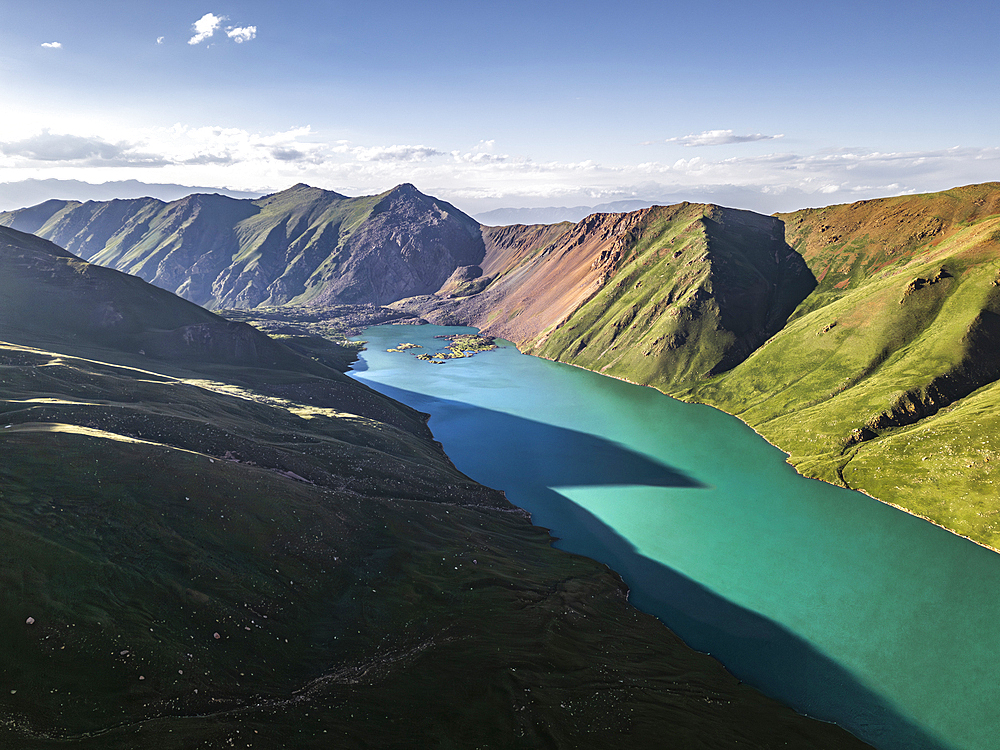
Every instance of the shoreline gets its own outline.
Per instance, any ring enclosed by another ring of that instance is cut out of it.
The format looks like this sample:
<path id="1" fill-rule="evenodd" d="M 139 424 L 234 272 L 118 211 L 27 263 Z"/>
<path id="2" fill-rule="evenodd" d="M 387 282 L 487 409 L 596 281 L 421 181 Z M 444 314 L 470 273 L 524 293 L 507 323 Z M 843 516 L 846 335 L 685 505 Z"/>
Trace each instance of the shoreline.
<path id="1" fill-rule="evenodd" d="M 686 401 L 666 393 L 654 386 L 631 380 L 626 377 L 593 370 L 578 364 L 554 359 L 537 354 L 526 354 L 513 342 L 509 342 L 522 354 L 573 367 L 605 377 L 614 379 L 634 385 L 652 389 L 664 396 L 685 403 L 695 404 L 717 410 L 738 420 L 771 446 L 785 454 L 787 463 L 800 476 L 806 479 L 820 482 L 861 494 L 871 499 L 929 523 L 949 533 L 1000 555 L 1000 549 L 979 541 L 952 529 L 934 520 L 891 501 L 877 497 L 864 490 L 838 485 L 819 478 L 806 475 L 787 459 L 791 454 L 765 437 L 753 426 L 738 416 L 713 405 L 699 401 Z"/>
<path id="2" fill-rule="evenodd" d="M 959 537 L 990 551 L 1000 554 L 1000 549 L 979 541 L 952 529 L 934 520 L 891 501 L 877 497 L 864 490 L 838 485 L 819 478 L 806 475 L 787 459 L 791 455 L 780 446 L 770 441 L 753 426 L 739 416 L 728 412 L 714 405 L 698 401 L 685 401 L 662 391 L 654 386 L 633 381 L 625 377 L 596 371 L 574 363 L 557 360 L 534 354 L 527 354 L 549 361 L 567 365 L 599 375 L 642 387 L 651 388 L 667 398 L 672 398 L 683 403 L 689 403 L 714 409 L 738 420 L 771 446 L 785 454 L 787 463 L 800 476 L 807 479 L 824 483 L 836 487 L 861 494 L 871 499 L 929 523 L 955 536 Z"/>
<path id="3" fill-rule="evenodd" d="M 652 389 L 665 397 L 686 403 L 694 404 L 714 409 L 738 420 L 771 446 L 785 454 L 787 463 L 800 476 L 806 479 L 820 482 L 861 494 L 871 499 L 929 523 L 949 533 L 1000 555 L 1000 549 L 979 541 L 952 529 L 934 520 L 891 501 L 877 497 L 862 489 L 857 489 L 835 484 L 826 480 L 804 474 L 793 464 L 787 460 L 791 454 L 765 437 L 753 426 L 738 416 L 711 404 L 693 400 L 687 401 L 675 397 L 651 385 L 637 382 L 626 377 L 593 370 L 578 364 L 554 359 L 537 354 L 529 354 L 521 350 L 515 342 L 499 337 L 493 337 L 499 341 L 505 341 L 515 348 L 522 355 L 535 357 L 548 361 L 577 368 L 600 376 L 618 380 L 633 385 Z M 480 335 L 483 329 L 467 325 L 459 327 L 472 328 Z M 381 325 L 413 325 L 392 322 Z M 360 333 L 351 338 L 360 337 Z"/>
<path id="4" fill-rule="evenodd" d="M 730 664 L 723 662 L 721 657 L 711 651 L 690 645 L 687 639 L 681 637 L 662 615 L 651 610 L 648 604 L 641 606 L 632 600 L 633 585 L 628 584 L 619 569 L 608 562 L 591 557 L 591 553 L 562 548 L 556 545 L 562 538 L 555 533 L 552 528 L 539 522 L 531 511 L 507 498 L 511 506 L 510 510 L 499 510 L 521 516 L 531 525 L 545 532 L 548 538 L 547 544 L 553 551 L 572 556 L 577 556 L 594 561 L 603 566 L 619 583 L 627 606 L 644 615 L 652 618 L 686 648 L 716 661 L 730 677 L 770 700 L 775 700 L 798 716 L 832 727 L 836 727 L 862 742 L 867 744 L 868 740 L 861 739 L 854 729 L 847 727 L 843 719 L 819 716 L 776 696 L 755 681 L 735 675 Z M 537 355 L 525 354 L 515 342 L 497 336 L 492 338 L 495 343 L 492 349 L 511 347 L 521 355 L 530 356 L 563 365 L 568 365 L 587 372 L 602 375 L 577 364 L 562 362 Z M 606 376 L 633 385 L 644 385 L 621 377 L 609 375 Z M 364 329 L 350 338 L 353 340 L 363 339 Z M 481 329 L 471 326 L 444 326 L 469 328 L 481 335 Z M 679 401 L 657 389 L 653 388 L 659 395 Z M 397 323 L 377 324 L 378 325 L 401 325 Z M 506 497 L 505 490 L 498 490 Z M 445 336 L 435 336 L 435 338 L 449 338 Z M 358 352 L 363 351 L 366 347 L 362 347 Z M 441 324 L 429 324 L 437 326 Z"/>

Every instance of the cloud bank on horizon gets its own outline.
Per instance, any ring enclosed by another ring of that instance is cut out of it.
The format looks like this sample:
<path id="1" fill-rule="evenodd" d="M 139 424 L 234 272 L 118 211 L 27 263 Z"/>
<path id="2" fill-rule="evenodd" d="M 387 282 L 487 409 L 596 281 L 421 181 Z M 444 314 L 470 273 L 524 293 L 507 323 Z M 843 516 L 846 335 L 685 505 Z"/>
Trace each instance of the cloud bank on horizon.
<path id="1" fill-rule="evenodd" d="M 790 151 L 653 161 L 624 165 L 604 164 L 591 160 L 572 161 L 544 160 L 497 152 L 495 141 L 486 139 L 466 149 L 413 144 L 367 145 L 344 140 L 329 141 L 307 126 L 279 132 L 254 132 L 241 128 L 176 126 L 134 131 L 114 139 L 45 130 L 18 140 L 0 141 L 0 164 L 7 179 L 78 179 L 94 183 L 128 179 L 185 184 L 212 184 L 233 189 L 270 193 L 300 181 L 353 194 L 375 193 L 402 182 L 412 182 L 474 212 L 504 206 L 598 203 L 624 199 L 708 199 L 767 212 L 918 191 L 912 185 L 946 182 L 961 174 L 960 183 L 987 181 L 1000 170 L 1000 147 L 950 148 L 928 151 L 881 152 L 864 149 L 840 149 L 814 154 Z"/>
<path id="2" fill-rule="evenodd" d="M 98 183 L 122 180 L 199 185 L 269 193 L 299 181 L 353 194 L 377 192 L 404 181 L 480 212 L 494 207 L 600 203 L 622 199 L 705 198 L 765 211 L 940 189 L 1000 177 L 1000 102 L 988 96 L 957 96 L 954 84 L 974 68 L 980 81 L 1000 74 L 1000 58 L 990 52 L 1000 6 L 957 7 L 945 17 L 845 0 L 836 14 L 779 0 L 764 7 L 727 0 L 710 0 L 702 10 L 713 18 L 710 34 L 671 33 L 686 7 L 673 1 L 628 0 L 611 16 L 594 0 L 545 4 L 514 0 L 500 8 L 433 0 L 418 5 L 397 0 L 351 5 L 292 0 L 279 6 L 259 0 L 214 8 L 183 0 L 150 13 L 130 9 L 100 17 L 71 0 L 40 0 L 10 9 L 0 30 L 0 90 L 7 112 L 0 124 L 0 182 L 50 178 Z M 820 47 L 839 50 L 836 57 L 816 58 Z M 863 10 L 867 23 L 860 27 L 850 19 Z"/>

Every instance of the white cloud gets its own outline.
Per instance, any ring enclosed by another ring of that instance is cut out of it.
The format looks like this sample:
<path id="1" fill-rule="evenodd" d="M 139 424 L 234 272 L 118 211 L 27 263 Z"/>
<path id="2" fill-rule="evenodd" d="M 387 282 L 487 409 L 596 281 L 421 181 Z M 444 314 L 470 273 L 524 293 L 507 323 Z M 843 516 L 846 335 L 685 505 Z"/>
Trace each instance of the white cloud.
<path id="1" fill-rule="evenodd" d="M 366 162 L 380 161 L 395 162 L 420 162 L 435 156 L 444 155 L 444 152 L 422 145 L 411 146 L 407 145 L 395 145 L 386 147 L 357 147 L 351 150 L 359 161 Z"/>
<path id="2" fill-rule="evenodd" d="M 0 142 L 0 152 L 8 156 L 18 156 L 41 161 L 77 161 L 90 158 L 109 159 L 119 156 L 122 151 L 122 147 L 97 138 L 87 137 L 65 134 L 53 134 L 44 129 L 40 134 L 18 141 Z"/>
<path id="3" fill-rule="evenodd" d="M 217 16 L 212 13 L 207 13 L 191 26 L 195 33 L 188 42 L 191 45 L 196 45 L 212 37 L 215 32 L 226 18 L 225 16 Z"/>
<path id="4" fill-rule="evenodd" d="M 666 139 L 666 143 L 677 143 L 691 147 L 725 145 L 777 139 L 782 138 L 784 134 L 772 135 L 759 134 L 735 135 L 733 130 L 713 130 L 691 135 Z"/>
<path id="5" fill-rule="evenodd" d="M 510 159 L 509 155 L 497 154 L 493 153 L 495 146 L 495 140 L 492 139 L 488 140 L 482 140 L 468 152 L 463 153 L 458 150 L 451 151 L 450 154 L 456 162 L 461 162 L 475 164 L 497 164 L 505 162 Z"/>
<path id="6" fill-rule="evenodd" d="M 280 161 L 284 161 L 289 162 L 302 160 L 307 155 L 303 152 L 294 148 L 288 148 L 274 147 L 270 152 L 272 157 Z"/>
<path id="7" fill-rule="evenodd" d="M 460 162 L 476 164 L 486 164 L 490 163 L 495 164 L 502 163 L 508 160 L 509 157 L 505 155 L 500 155 L 483 152 L 468 152 L 464 154 L 457 150 L 451 152 L 451 155 L 456 162 Z"/>
<path id="8" fill-rule="evenodd" d="M 234 40 L 235 42 L 240 43 L 254 39 L 256 36 L 257 30 L 257 26 L 248 26 L 246 27 L 231 27 L 226 30 L 227 36 Z"/>
<path id="9" fill-rule="evenodd" d="M 44 48 L 48 48 L 57 49 L 62 48 L 62 43 L 57 41 L 52 42 L 48 42 L 40 44 Z"/>
<path id="10" fill-rule="evenodd" d="M 45 128 L 41 133 L 20 140 L 0 142 L 0 154 L 9 158 L 11 166 L 22 166 L 26 164 L 85 167 L 158 167 L 167 164 L 160 156 L 140 150 L 133 144 L 126 142 L 113 143 L 101 138 L 68 134 L 54 134 Z"/>

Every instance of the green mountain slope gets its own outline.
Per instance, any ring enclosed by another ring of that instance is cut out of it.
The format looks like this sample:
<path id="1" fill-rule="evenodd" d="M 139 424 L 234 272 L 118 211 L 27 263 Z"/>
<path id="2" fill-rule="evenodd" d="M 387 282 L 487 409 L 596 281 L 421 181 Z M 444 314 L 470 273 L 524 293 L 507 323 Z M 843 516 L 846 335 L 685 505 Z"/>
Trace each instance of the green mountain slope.
<path id="1" fill-rule="evenodd" d="M 50 201 L 38 206 L 0 214 L 0 224 L 39 235 L 92 262 L 122 270 L 207 307 L 247 308 L 305 302 L 383 304 L 406 296 L 434 292 L 460 266 L 473 266 L 483 258 L 483 244 L 478 224 L 448 204 L 422 194 L 409 184 L 376 196 L 353 198 L 298 184 L 288 190 L 256 200 L 239 200 L 217 195 L 195 195 L 167 204 L 152 198 L 103 202 Z"/>
<path id="2" fill-rule="evenodd" d="M 677 210 L 651 210 L 618 251 L 597 264 L 606 277 L 599 291 L 534 348 L 541 356 L 573 362 L 595 370 L 663 387 L 729 370 L 779 329 L 798 302 L 810 292 L 814 281 L 796 255 L 782 242 L 779 224 L 765 217 L 712 206 L 686 206 Z"/>
<path id="3" fill-rule="evenodd" d="M 0 746 L 21 748 L 362 747 L 752 747 L 853 748 L 863 744 L 836 728 L 798 716 L 739 683 L 710 658 L 690 651 L 657 621 L 629 607 L 622 581 L 603 565 L 551 549 L 551 538 L 494 492 L 457 473 L 428 432 L 424 417 L 241 324 L 233 324 L 140 280 L 85 262 L 36 237 L 3 228 L 0 238 L 0 578 Z"/>
<path id="4" fill-rule="evenodd" d="M 802 304 L 789 325 L 733 371 L 682 394 L 736 414 L 790 454 L 790 461 L 806 474 L 869 492 L 987 545 L 1000 549 L 1000 530 L 996 525 L 997 500 L 996 433 L 991 407 L 997 405 L 1000 348 L 1000 185 L 991 184 L 928 195 L 896 198 L 784 215 L 790 241 L 803 255 L 820 281 L 816 291 Z"/>
<path id="5" fill-rule="evenodd" d="M 770 217 L 714 206 L 687 203 L 624 214 L 596 214 L 575 225 L 487 229 L 486 284 L 434 297 L 403 301 L 396 306 L 414 311 L 433 321 L 457 321 L 481 327 L 485 333 L 513 340 L 522 350 L 663 388 L 686 384 L 734 367 L 776 331 L 816 284 L 801 257 L 784 243 L 781 223 Z"/>

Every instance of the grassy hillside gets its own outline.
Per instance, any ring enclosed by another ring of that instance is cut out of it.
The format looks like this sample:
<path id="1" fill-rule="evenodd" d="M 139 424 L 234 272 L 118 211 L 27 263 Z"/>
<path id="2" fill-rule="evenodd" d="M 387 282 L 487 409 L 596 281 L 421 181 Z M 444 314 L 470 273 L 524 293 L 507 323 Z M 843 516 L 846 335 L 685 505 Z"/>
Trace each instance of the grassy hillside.
<path id="1" fill-rule="evenodd" d="M 622 581 L 603 565 L 551 549 L 551 538 L 508 504 L 502 494 L 476 484 L 455 469 L 431 437 L 422 416 L 241 324 L 233 324 L 140 280 L 80 260 L 45 241 L 4 228 L 0 233 L 0 623 L 0 746 L 24 748 L 361 747 L 663 747 L 862 747 L 861 743 L 835 727 L 802 718 L 739 683 L 709 657 L 689 650 L 658 622 L 628 606 Z"/>
<path id="2" fill-rule="evenodd" d="M 813 280 L 780 238 L 779 227 L 773 221 L 749 213 L 688 204 L 674 209 L 652 209 L 618 250 L 598 263 L 607 277 L 598 292 L 530 349 L 552 359 L 571 361 L 592 369 L 665 388 L 723 371 L 741 361 L 782 324 L 798 302 L 811 291 Z"/>
<path id="3" fill-rule="evenodd" d="M 679 394 L 713 404 L 738 416 L 792 455 L 789 460 L 805 474 L 866 491 L 985 544 L 1000 548 L 997 509 L 996 426 L 994 417 L 1000 374 L 1000 185 L 990 184 L 937 193 L 804 211 L 785 216 L 789 242 L 804 255 L 820 285 L 800 306 L 789 325 L 734 370 Z"/>

